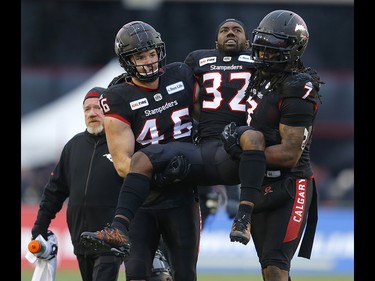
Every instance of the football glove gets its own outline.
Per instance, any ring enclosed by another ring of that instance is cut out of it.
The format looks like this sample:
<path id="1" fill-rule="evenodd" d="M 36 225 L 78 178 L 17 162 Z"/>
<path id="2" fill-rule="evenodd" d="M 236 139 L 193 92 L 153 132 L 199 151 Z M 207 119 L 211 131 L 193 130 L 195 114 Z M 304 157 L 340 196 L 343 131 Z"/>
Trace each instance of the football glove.
<path id="1" fill-rule="evenodd" d="M 238 134 L 236 131 L 236 126 L 235 122 L 231 122 L 231 123 L 225 126 L 223 131 L 221 134 L 221 139 L 224 145 L 224 148 L 228 154 L 229 154 L 231 159 L 235 160 L 239 160 L 240 159 L 242 154 L 242 150 L 239 144 L 239 141 Z"/>
<path id="2" fill-rule="evenodd" d="M 155 173 L 154 179 L 157 186 L 159 187 L 179 182 L 186 178 L 190 170 L 191 165 L 188 161 L 184 155 L 179 155 L 173 157 L 167 166 L 163 171 L 159 173 Z"/>

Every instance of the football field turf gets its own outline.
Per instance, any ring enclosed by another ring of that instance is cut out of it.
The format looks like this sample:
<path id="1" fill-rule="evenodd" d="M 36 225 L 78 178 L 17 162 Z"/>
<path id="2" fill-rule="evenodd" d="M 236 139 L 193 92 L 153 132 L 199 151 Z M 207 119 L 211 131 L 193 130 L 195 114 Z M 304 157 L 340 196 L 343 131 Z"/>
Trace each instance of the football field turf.
<path id="1" fill-rule="evenodd" d="M 260 281 L 262 280 L 260 275 L 244 274 L 198 274 L 198 281 Z M 307 276 L 301 275 L 292 276 L 292 281 L 353 281 L 355 277 L 351 276 L 343 276 L 329 275 L 325 276 L 317 275 L 311 275 Z M 78 271 L 74 270 L 68 271 L 61 270 L 57 272 L 56 281 L 80 281 L 82 280 Z M 21 281 L 31 281 L 33 270 L 25 270 L 21 272 Z M 125 281 L 125 275 L 123 269 L 119 276 L 118 281 Z"/>

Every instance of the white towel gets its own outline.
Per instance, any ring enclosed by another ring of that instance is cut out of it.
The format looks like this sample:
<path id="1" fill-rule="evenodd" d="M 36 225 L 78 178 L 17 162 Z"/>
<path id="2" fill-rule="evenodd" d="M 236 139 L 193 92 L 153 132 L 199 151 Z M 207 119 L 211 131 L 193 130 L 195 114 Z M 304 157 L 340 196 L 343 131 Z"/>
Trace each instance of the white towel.
<path id="1" fill-rule="evenodd" d="M 57 253 L 58 245 L 57 237 L 51 232 L 53 231 L 48 231 L 48 238 L 47 242 L 40 234 L 36 239 L 42 243 L 46 246 L 47 250 L 46 252 L 42 254 L 38 253 L 34 254 L 28 250 L 25 256 L 27 260 L 31 263 L 35 263 L 35 267 L 31 281 L 55 281 L 56 277 L 57 258 L 56 257 Z"/>

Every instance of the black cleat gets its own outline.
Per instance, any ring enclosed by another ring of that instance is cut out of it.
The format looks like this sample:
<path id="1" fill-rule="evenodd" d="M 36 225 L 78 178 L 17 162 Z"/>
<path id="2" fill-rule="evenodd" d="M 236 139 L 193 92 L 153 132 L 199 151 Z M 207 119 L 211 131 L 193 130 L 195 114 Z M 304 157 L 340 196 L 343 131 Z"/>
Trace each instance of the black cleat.
<path id="1" fill-rule="evenodd" d="M 131 245 L 127 234 L 116 228 L 112 227 L 105 227 L 104 229 L 99 231 L 93 232 L 83 232 L 80 237 L 82 244 L 89 248 L 94 249 L 98 249 L 98 248 L 110 250 L 119 256 L 128 256 L 130 253 L 130 247 Z"/>
<path id="2" fill-rule="evenodd" d="M 245 245 L 250 241 L 250 220 L 247 215 L 243 215 L 240 219 L 235 219 L 232 225 L 232 229 L 230 233 L 230 238 L 231 242 L 239 242 Z"/>

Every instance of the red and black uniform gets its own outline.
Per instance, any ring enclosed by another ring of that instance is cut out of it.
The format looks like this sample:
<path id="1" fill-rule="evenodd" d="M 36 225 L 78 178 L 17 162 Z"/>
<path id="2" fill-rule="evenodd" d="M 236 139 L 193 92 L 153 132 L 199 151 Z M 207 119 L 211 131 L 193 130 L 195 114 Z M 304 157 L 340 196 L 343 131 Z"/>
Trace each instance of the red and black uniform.
<path id="1" fill-rule="evenodd" d="M 168 250 L 169 260 L 173 269 L 176 280 L 196 280 L 196 267 L 200 235 L 199 205 L 194 191 L 195 185 L 178 183 L 162 189 L 152 188 L 145 202 L 136 212 L 129 229 L 129 237 L 132 244 L 130 256 L 126 258 L 126 275 L 129 280 L 146 280 L 150 279 L 153 258 L 161 236 Z M 193 121 L 192 117 L 193 103 L 193 92 L 196 80 L 192 71 L 185 63 L 171 63 L 165 67 L 165 73 L 159 79 L 159 88 L 155 90 L 145 89 L 128 82 L 113 85 L 106 90 L 102 98 L 109 107 L 103 107 L 104 115 L 116 118 L 130 125 L 136 138 L 135 151 L 145 147 L 153 147 L 157 144 L 176 143 L 195 146 L 192 143 L 192 135 Z M 122 213 L 122 206 L 129 198 L 126 193 L 121 193 L 116 214 Z M 126 178 L 132 177 L 130 173 Z M 138 262 L 142 260 L 142 266 Z"/>
<path id="2" fill-rule="evenodd" d="M 97 136 L 90 134 L 87 130 L 76 135 L 66 143 L 62 151 L 61 156 L 44 189 L 36 221 L 33 230 L 37 231 L 47 230 L 51 222 L 62 207 L 67 197 L 67 222 L 75 255 L 76 255 L 83 280 L 92 280 L 94 272 L 98 270 L 105 280 L 116 280 L 122 260 L 109 251 L 99 252 L 83 247 L 80 241 L 80 234 L 84 231 L 94 231 L 104 227 L 113 219 L 119 194 L 123 180 L 116 172 L 108 148 L 105 133 Z M 108 186 L 112 188 L 104 188 Z"/>
<path id="3" fill-rule="evenodd" d="M 250 50 L 244 50 L 236 55 L 224 55 L 217 49 L 208 49 L 204 50 L 195 50 L 188 54 L 185 61 L 193 70 L 199 82 L 201 88 L 200 97 L 201 104 L 199 122 L 197 128 L 198 133 L 197 138 L 202 149 L 203 159 L 217 159 L 214 163 L 210 163 L 211 168 L 218 167 L 208 176 L 213 178 L 212 173 L 226 175 L 226 178 L 222 179 L 222 184 L 227 184 L 223 190 L 229 201 L 226 202 L 238 201 L 239 196 L 238 173 L 238 165 L 237 161 L 232 161 L 224 151 L 219 137 L 224 127 L 230 122 L 234 122 L 239 126 L 246 125 L 245 102 L 245 91 L 254 68 Z M 214 207 L 212 210 L 207 201 L 219 196 L 214 186 L 203 186 L 198 188 L 203 226 L 206 219 L 211 212 L 216 212 Z M 227 212 L 231 216 L 235 215 L 229 212 Z"/>
<path id="4" fill-rule="evenodd" d="M 196 50 L 192 52 L 186 57 L 185 61 L 193 70 L 201 88 L 200 97 L 200 104 L 201 104 L 198 128 L 200 138 L 206 139 L 211 138 L 219 139 L 225 125 L 231 122 L 235 122 L 238 126 L 245 125 L 246 116 L 245 111 L 246 102 L 245 93 L 250 78 L 254 68 L 250 50 L 246 50 L 235 56 L 226 56 L 222 54 L 216 49 L 211 49 L 207 50 Z"/>
<path id="5" fill-rule="evenodd" d="M 274 167 L 267 167 L 266 173 L 262 187 L 262 199 L 255 205 L 251 223 L 251 232 L 262 269 L 272 264 L 284 270 L 290 271 L 290 262 L 299 244 L 308 216 L 310 221 L 307 225 L 306 231 L 299 255 L 310 259 L 311 249 L 317 218 L 317 194 L 309 155 L 315 118 L 317 113 L 319 94 L 319 83 L 307 72 L 300 73 L 292 73 L 281 80 L 276 86 L 272 86 L 272 81 L 266 78 L 262 81 L 258 90 L 250 88 L 247 103 L 248 116 L 247 120 L 249 127 L 238 128 L 239 135 L 252 127 L 264 134 L 266 142 L 266 147 L 282 143 L 279 131 L 279 124 L 290 126 L 305 127 L 305 139 L 301 147 L 302 154 L 296 166 L 290 169 L 286 169 Z"/>
<path id="6" fill-rule="evenodd" d="M 161 171 L 169 161 L 172 155 L 182 154 L 186 156 L 191 164 L 191 170 L 186 180 L 201 185 L 214 185 L 218 184 L 229 185 L 235 185 L 240 183 L 238 172 L 238 162 L 231 159 L 224 148 L 220 136 L 225 126 L 232 121 L 236 122 L 237 126 L 246 125 L 246 115 L 245 111 L 246 103 L 245 92 L 248 85 L 251 74 L 255 71 L 254 64 L 250 55 L 250 50 L 246 50 L 235 56 L 228 56 L 222 55 L 217 49 L 209 49 L 207 50 L 196 50 L 192 52 L 186 57 L 185 61 L 193 70 L 197 78 L 200 85 L 200 91 L 199 102 L 201 106 L 198 125 L 198 135 L 194 138 L 199 140 L 197 146 L 188 146 L 177 143 L 172 143 L 165 146 L 158 146 L 148 147 L 142 150 L 148 155 L 154 166 L 155 171 Z"/>

